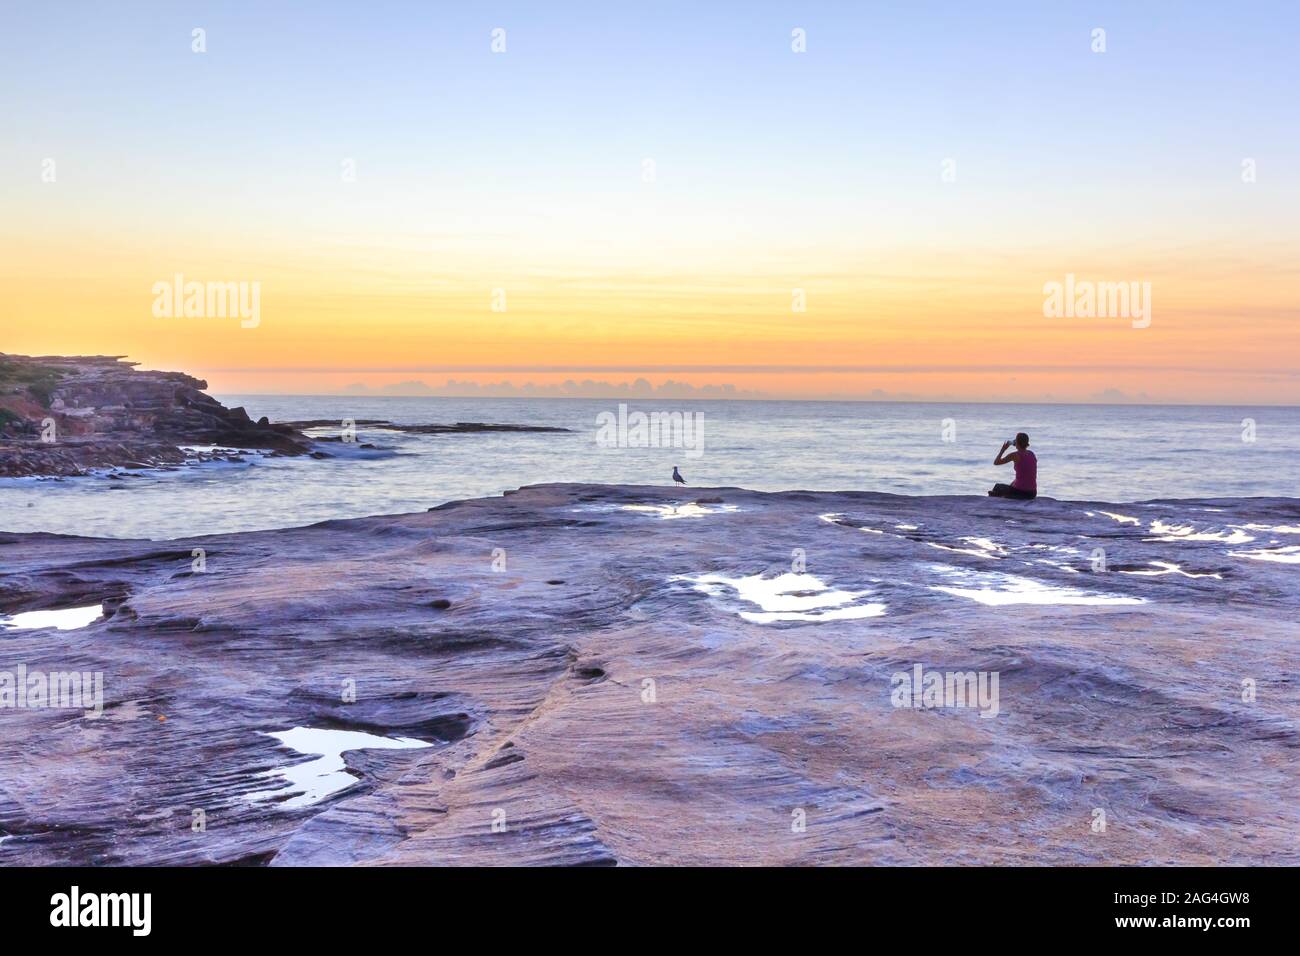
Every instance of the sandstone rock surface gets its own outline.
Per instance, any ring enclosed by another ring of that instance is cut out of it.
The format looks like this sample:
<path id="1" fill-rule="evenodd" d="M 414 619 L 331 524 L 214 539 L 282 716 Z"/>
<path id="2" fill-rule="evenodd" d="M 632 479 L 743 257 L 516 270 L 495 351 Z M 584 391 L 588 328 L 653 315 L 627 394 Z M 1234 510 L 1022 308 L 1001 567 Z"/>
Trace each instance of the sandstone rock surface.
<path id="1" fill-rule="evenodd" d="M 187 459 L 180 445 L 206 445 L 269 450 L 279 454 L 298 455 L 311 451 L 311 442 L 292 426 L 251 421 L 244 408 L 227 408 L 205 392 L 206 382 L 180 372 L 143 371 L 118 356 L 24 356 L 0 354 L 0 477 L 39 475 L 79 476 L 91 468 L 172 466 Z"/>
<path id="2" fill-rule="evenodd" d="M 104 716 L 48 708 L 0 709 L 0 864 L 1231 864 L 1300 864 L 1300 685 L 1296 671 L 1300 508 L 1290 499 L 1154 502 L 1132 505 L 720 489 L 546 485 L 412 514 L 327 522 L 309 527 L 162 542 L 0 535 L 0 615 L 103 602 L 106 616 L 80 629 L 0 629 L 0 669 L 103 672 Z M 354 784 L 303 806 L 283 773 L 313 760 L 268 735 L 302 727 L 426 741 L 430 748 L 350 750 L 342 755 Z M 895 706 L 896 676 L 924 670 L 999 675 L 998 708 Z"/>

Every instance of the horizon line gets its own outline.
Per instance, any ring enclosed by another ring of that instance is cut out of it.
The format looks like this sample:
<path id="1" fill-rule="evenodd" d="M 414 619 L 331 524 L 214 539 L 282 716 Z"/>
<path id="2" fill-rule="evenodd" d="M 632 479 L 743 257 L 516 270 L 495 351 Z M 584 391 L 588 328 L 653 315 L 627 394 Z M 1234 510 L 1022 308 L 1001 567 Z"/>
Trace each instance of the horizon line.
<path id="1" fill-rule="evenodd" d="M 1144 407 L 1266 408 L 1289 409 L 1300 408 L 1300 404 L 1236 403 L 1186 401 L 1079 401 L 944 399 L 854 398 L 804 398 L 767 396 L 753 397 L 685 397 L 614 395 L 608 396 L 550 395 L 473 395 L 367 393 L 345 392 L 316 393 L 310 392 L 242 392 L 207 389 L 211 392 L 233 398 L 266 398 L 289 397 L 372 399 L 500 400 L 507 401 L 525 401 L 654 402 L 784 402 L 955 405 L 1020 405 L 1029 406 Z"/>
<path id="2" fill-rule="evenodd" d="M 440 365 L 365 367 L 278 366 L 256 367 L 197 367 L 195 372 L 227 374 L 411 374 L 482 373 L 486 372 L 548 374 L 580 373 L 585 374 L 679 373 L 786 374 L 924 374 L 1004 372 L 1011 368 L 1018 368 L 1025 373 L 1167 371 L 1206 374 L 1263 374 L 1300 378 L 1300 368 L 1168 367 L 1157 365 L 1042 365 L 1023 367 L 1009 363 L 998 365 L 738 365 L 718 364 L 696 365 L 511 365 L 499 364 Z"/>

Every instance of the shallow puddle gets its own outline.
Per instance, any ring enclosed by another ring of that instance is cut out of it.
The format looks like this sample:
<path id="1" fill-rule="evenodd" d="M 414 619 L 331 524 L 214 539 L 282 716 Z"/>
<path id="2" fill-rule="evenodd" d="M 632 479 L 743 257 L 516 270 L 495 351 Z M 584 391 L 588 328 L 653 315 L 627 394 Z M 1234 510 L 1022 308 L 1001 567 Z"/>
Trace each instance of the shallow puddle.
<path id="1" fill-rule="evenodd" d="M 1138 518 L 1105 511 L 1100 511 L 1099 513 L 1114 520 L 1119 523 L 1137 525 L 1140 523 Z"/>
<path id="2" fill-rule="evenodd" d="M 1230 544 L 1241 544 L 1256 540 L 1253 536 L 1239 528 L 1234 528 L 1230 531 L 1198 531 L 1191 526 L 1183 525 L 1170 525 L 1158 519 L 1151 522 L 1150 531 L 1159 537 L 1143 539 L 1149 542 L 1215 541 Z"/>
<path id="3" fill-rule="evenodd" d="M 1285 546 L 1274 549 L 1259 549 L 1244 551 L 1228 551 L 1229 555 L 1253 560 L 1279 563 L 1300 564 L 1300 546 Z"/>
<path id="4" fill-rule="evenodd" d="M 9 616 L 0 616 L 0 629 L 13 630 L 47 628 L 62 630 L 78 629 L 87 626 L 102 617 L 103 607 L 101 603 L 87 606 L 59 609 L 25 612 Z"/>
<path id="5" fill-rule="evenodd" d="M 1247 523 L 1236 527 L 1252 530 L 1283 534 L 1300 534 L 1300 526 L 1290 526 L 1286 525 L 1272 526 L 1254 523 Z"/>
<path id="6" fill-rule="evenodd" d="M 930 585 L 932 590 L 969 599 L 988 606 L 1029 605 L 1139 605 L 1147 603 L 1144 599 L 1088 591 L 1076 588 L 1050 585 L 1033 579 L 1001 573 L 972 572 L 945 566 L 936 566 L 931 568 L 958 583 L 951 585 Z"/>
<path id="7" fill-rule="evenodd" d="M 740 510 L 738 506 L 726 504 L 701 504 L 693 502 L 680 505 L 624 505 L 620 510 L 652 514 L 662 519 L 697 518 L 718 514 L 732 513 Z"/>
<path id="8" fill-rule="evenodd" d="M 1222 580 L 1221 574 L 1214 572 L 1205 572 L 1201 573 L 1184 571 L 1177 563 L 1156 560 L 1147 563 L 1153 568 L 1149 570 L 1120 569 L 1119 573 L 1137 576 L 1159 576 L 1174 574 L 1189 578 L 1212 578 Z"/>
<path id="9" fill-rule="evenodd" d="M 925 542 L 928 546 L 936 549 L 983 558 L 997 560 L 1006 554 L 1005 548 L 987 539 L 966 537 L 959 540 L 976 546 L 972 548 L 965 548 L 933 542 Z"/>
<path id="10" fill-rule="evenodd" d="M 740 610 L 735 612 L 744 620 L 756 623 L 775 623 L 788 621 L 818 622 L 876 617 L 885 614 L 885 604 L 876 602 L 857 603 L 870 591 L 848 591 L 832 588 L 816 576 L 805 573 L 787 572 L 772 578 L 755 575 L 734 577 L 718 574 L 677 576 L 673 580 L 688 581 L 698 591 L 717 598 L 734 598 L 756 607 L 760 610 Z"/>
<path id="11" fill-rule="evenodd" d="M 389 738 L 357 731 L 297 727 L 289 730 L 268 733 L 284 746 L 301 754 L 315 756 L 316 759 L 262 772 L 259 777 L 278 778 L 284 782 L 282 786 L 245 795 L 248 800 L 264 800 L 295 794 L 277 805 L 283 809 L 295 809 L 314 804 L 359 782 L 357 777 L 347 772 L 343 754 L 348 751 L 366 749 L 414 749 L 431 747 L 432 743 L 412 738 Z"/>

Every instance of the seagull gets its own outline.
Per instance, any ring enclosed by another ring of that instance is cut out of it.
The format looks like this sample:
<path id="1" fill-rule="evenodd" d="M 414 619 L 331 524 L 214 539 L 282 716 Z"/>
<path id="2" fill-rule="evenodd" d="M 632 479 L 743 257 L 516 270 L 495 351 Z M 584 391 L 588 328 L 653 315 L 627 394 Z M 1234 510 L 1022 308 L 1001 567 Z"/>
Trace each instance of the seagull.
<path id="1" fill-rule="evenodd" d="M 684 478 L 680 474 L 676 465 L 674 465 L 672 477 L 674 482 L 682 484 L 686 483 Z"/>

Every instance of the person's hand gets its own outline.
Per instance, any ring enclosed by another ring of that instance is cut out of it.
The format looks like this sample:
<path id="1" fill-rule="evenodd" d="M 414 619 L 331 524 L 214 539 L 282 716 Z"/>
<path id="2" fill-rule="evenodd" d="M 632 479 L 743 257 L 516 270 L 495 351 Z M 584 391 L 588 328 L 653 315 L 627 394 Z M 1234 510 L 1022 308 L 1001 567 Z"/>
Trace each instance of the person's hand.
<path id="1" fill-rule="evenodd" d="M 1001 447 L 1004 452 L 1011 444 L 1011 440 L 1006 440 Z"/>

